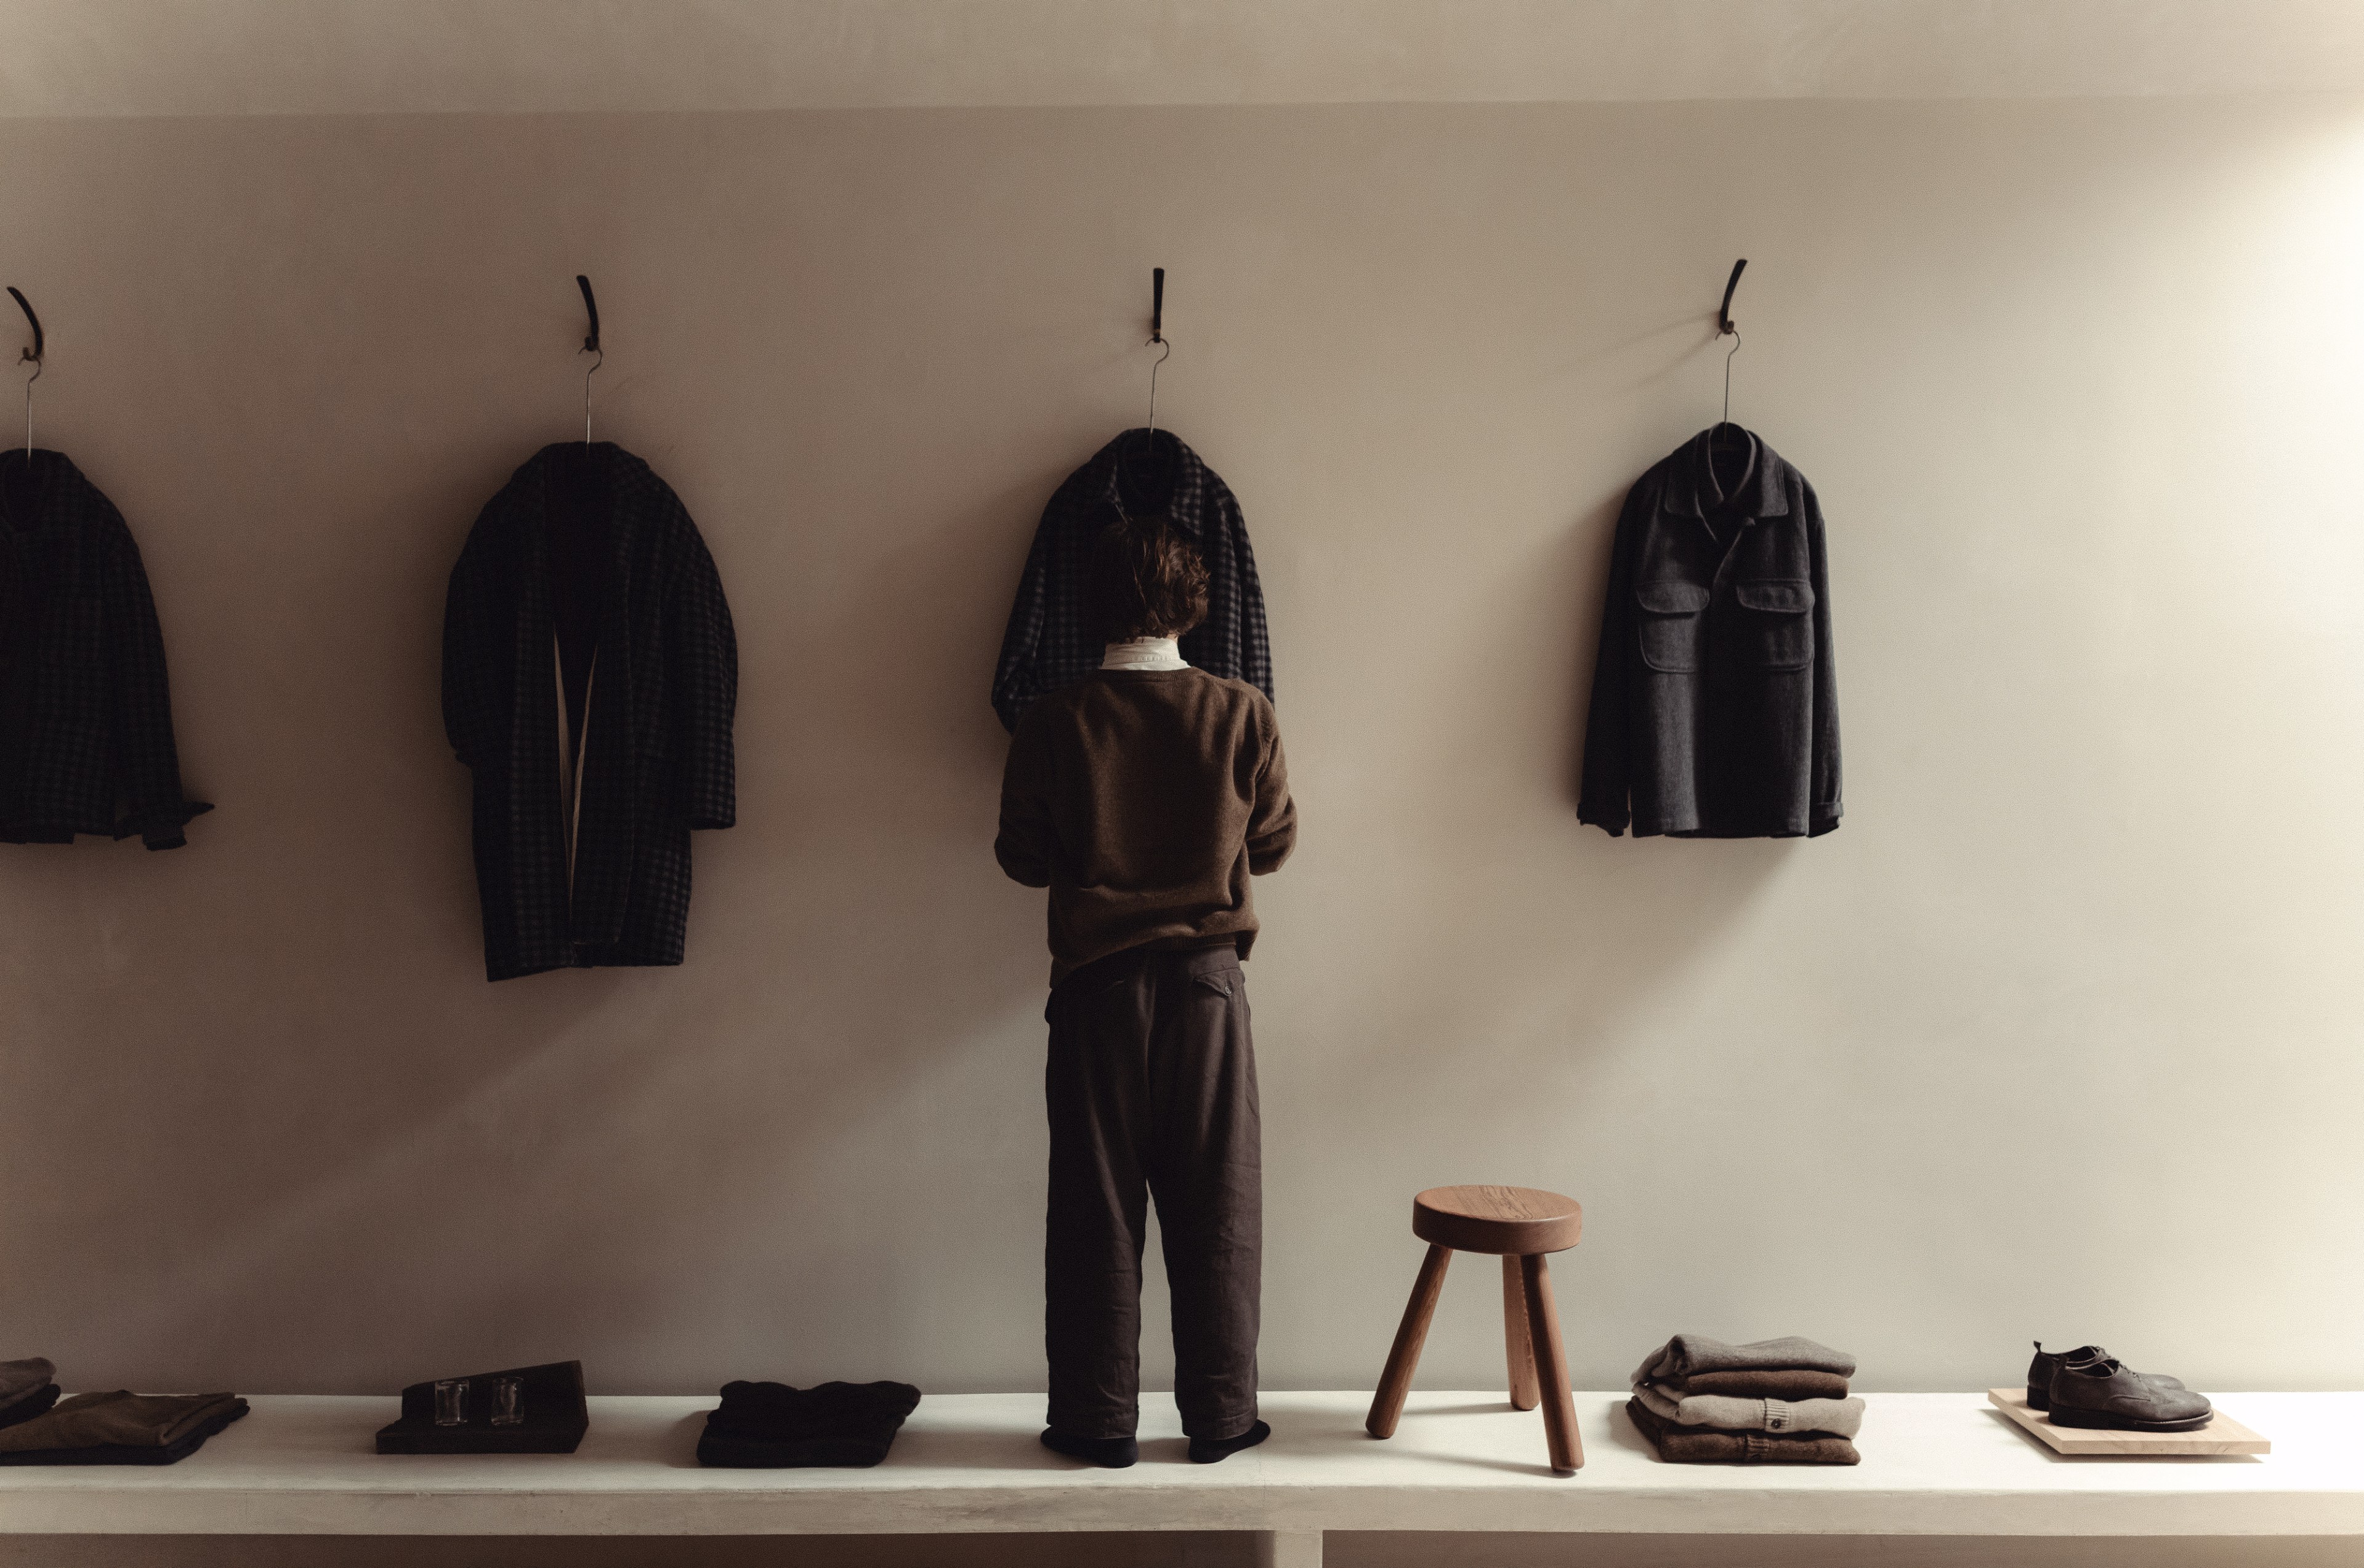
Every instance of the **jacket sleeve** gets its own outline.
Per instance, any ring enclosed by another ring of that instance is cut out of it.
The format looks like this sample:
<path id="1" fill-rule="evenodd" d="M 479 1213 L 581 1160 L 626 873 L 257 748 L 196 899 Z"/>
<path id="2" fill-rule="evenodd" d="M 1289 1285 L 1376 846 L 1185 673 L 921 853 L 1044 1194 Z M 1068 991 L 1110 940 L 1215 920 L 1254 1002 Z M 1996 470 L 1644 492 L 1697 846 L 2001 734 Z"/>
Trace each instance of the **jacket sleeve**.
<path id="1" fill-rule="evenodd" d="M 1237 622 L 1240 645 L 1236 651 L 1239 677 L 1262 692 L 1269 701 L 1275 698 L 1274 675 L 1264 598 L 1249 538 L 1234 502 L 1226 517 L 1238 594 Z"/>
<path id="2" fill-rule="evenodd" d="M 488 752 L 493 725 L 486 684 L 490 664 L 484 642 L 491 619 L 491 597 L 496 588 L 487 530 L 481 517 L 465 542 L 448 580 L 441 676 L 441 702 L 447 739 L 459 761 L 473 770 L 482 764 Z"/>
<path id="3" fill-rule="evenodd" d="M 1296 846 L 1297 814 L 1288 785 L 1285 755 L 1276 720 L 1268 709 L 1264 716 L 1270 739 L 1257 775 L 1255 795 L 1245 838 L 1251 875 L 1262 875 L 1278 870 Z"/>
<path id="4" fill-rule="evenodd" d="M 1812 698 L 1812 790 L 1809 836 L 1818 836 L 1836 828 L 1843 814 L 1839 726 L 1825 533 L 1819 504 L 1810 484 L 1803 488 L 1810 547 L 1815 655 Z"/>
<path id="5" fill-rule="evenodd" d="M 1015 729 L 1006 761 L 995 856 L 1007 875 L 1023 886 L 1048 887 L 1056 831 L 1050 803 L 1049 755 L 1040 722 L 1030 724 L 1021 719 Z"/>
<path id="6" fill-rule="evenodd" d="M 1031 540 L 999 652 L 991 691 L 991 701 L 1006 729 L 1015 734 L 1022 712 L 1041 693 L 1035 667 L 1038 648 L 1048 619 L 1050 558 L 1055 517 L 1066 499 L 1065 484 L 1052 498 Z"/>
<path id="7" fill-rule="evenodd" d="M 735 823 L 735 757 L 733 735 L 738 673 L 735 629 L 718 572 L 709 551 L 692 528 L 677 576 L 668 618 L 668 665 L 677 794 L 684 816 L 693 829 L 728 828 Z"/>
<path id="8" fill-rule="evenodd" d="M 114 831 L 117 840 L 138 834 L 151 851 L 185 845 L 184 825 L 212 806 L 184 797 L 172 719 L 164 647 L 150 588 L 135 540 L 118 523 L 106 559 L 100 586 L 106 639 L 107 699 L 110 749 L 116 786 L 122 808 Z"/>
<path id="9" fill-rule="evenodd" d="M 1637 484 L 1627 496 L 1614 536 L 1584 740 L 1578 818 L 1620 837 L 1631 821 L 1630 797 L 1632 767 L 1630 710 L 1635 632 L 1633 621 L 1633 559 L 1652 503 L 1643 497 L 1645 485 Z"/>

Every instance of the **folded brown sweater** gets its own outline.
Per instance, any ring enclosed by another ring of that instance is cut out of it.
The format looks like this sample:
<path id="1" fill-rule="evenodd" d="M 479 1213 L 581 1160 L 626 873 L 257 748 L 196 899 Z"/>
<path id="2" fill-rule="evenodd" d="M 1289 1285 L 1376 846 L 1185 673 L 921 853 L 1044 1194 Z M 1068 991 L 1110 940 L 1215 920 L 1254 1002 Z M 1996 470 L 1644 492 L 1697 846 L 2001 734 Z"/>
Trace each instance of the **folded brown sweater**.
<path id="1" fill-rule="evenodd" d="M 244 1405 L 236 1395 L 142 1396 L 116 1391 L 76 1395 L 63 1399 L 40 1418 L 0 1429 L 0 1453 L 102 1447 L 169 1447 L 202 1425 Z"/>
<path id="2" fill-rule="evenodd" d="M 1841 1399 L 1849 1396 L 1848 1378 L 1835 1373 L 1804 1369 L 1780 1370 L 1738 1370 L 1696 1373 L 1688 1377 L 1661 1379 L 1652 1385 L 1678 1401 L 1688 1396 L 1708 1395 L 1793 1401 L 1820 1398 Z"/>
<path id="3" fill-rule="evenodd" d="M 55 1366 L 46 1358 L 34 1357 L 0 1362 L 0 1409 L 4 1409 L 34 1394 L 54 1381 Z"/>
<path id="4" fill-rule="evenodd" d="M 1660 1419 L 1637 1399 L 1630 1399 L 1625 1410 L 1636 1428 L 1650 1440 L 1663 1462 L 1675 1463 L 1797 1464 L 1857 1464 L 1860 1453 L 1847 1438 L 1828 1434 L 1789 1436 L 1699 1427 L 1683 1427 Z"/>

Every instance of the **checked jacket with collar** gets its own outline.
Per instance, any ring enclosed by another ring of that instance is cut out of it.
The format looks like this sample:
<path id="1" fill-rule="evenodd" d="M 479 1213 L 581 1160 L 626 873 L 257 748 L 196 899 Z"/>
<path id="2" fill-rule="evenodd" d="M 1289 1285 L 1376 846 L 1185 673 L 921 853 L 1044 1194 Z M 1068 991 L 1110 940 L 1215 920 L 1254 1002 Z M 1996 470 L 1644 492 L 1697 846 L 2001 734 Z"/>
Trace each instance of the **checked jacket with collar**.
<path id="1" fill-rule="evenodd" d="M 1823 518 L 1811 484 L 1752 433 L 1724 426 L 1746 443 L 1720 482 L 1705 430 L 1651 469 L 1633 486 L 1617 526 L 1585 739 L 1579 818 L 1609 832 L 1717 838 L 1816 836 L 1836 828 L 1842 813 L 1839 733 Z"/>
<path id="2" fill-rule="evenodd" d="M 450 743 L 474 774 L 474 848 L 483 913 L 487 978 L 495 981 L 558 968 L 681 963 L 691 887 L 691 829 L 730 828 L 735 819 L 733 739 L 738 661 L 731 617 L 711 556 L 680 500 L 644 462 L 609 442 L 545 447 L 484 508 L 451 575 L 444 632 L 443 708 Z M 563 528 L 604 539 L 594 656 L 581 730 L 579 795 L 568 793 L 552 583 L 552 535 Z M 566 496 L 585 495 L 596 515 L 574 516 Z"/>
<path id="3" fill-rule="evenodd" d="M 118 510 L 64 455 L 52 450 L 0 451 L 0 842 L 67 842 L 79 833 L 139 836 L 151 851 L 184 846 L 185 823 L 212 806 L 184 796 L 179 773 L 162 638 L 139 551 Z"/>
<path id="4" fill-rule="evenodd" d="M 1084 625 L 1082 595 L 1093 540 L 1121 517 L 1165 516 L 1199 548 L 1210 576 L 1206 620 L 1180 639 L 1180 654 L 1191 665 L 1219 676 L 1246 681 L 1273 698 L 1271 656 L 1259 581 L 1239 504 L 1223 482 L 1170 431 L 1132 429 L 1116 438 L 1063 482 L 1047 505 L 1031 544 L 1001 649 L 990 695 L 1005 728 L 1013 729 L 1027 706 L 1046 693 L 1083 679 L 1098 668 L 1105 651 Z"/>

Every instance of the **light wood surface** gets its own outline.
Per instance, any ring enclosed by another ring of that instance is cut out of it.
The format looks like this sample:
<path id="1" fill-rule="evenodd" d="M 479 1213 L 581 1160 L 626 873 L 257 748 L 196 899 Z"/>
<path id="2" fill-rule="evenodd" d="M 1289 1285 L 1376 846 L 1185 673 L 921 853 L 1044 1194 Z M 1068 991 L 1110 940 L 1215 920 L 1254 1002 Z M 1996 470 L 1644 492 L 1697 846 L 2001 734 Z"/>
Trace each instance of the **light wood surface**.
<path id="1" fill-rule="evenodd" d="M 1362 1429 L 1368 1391 L 1265 1392 L 1260 1404 L 1273 1438 L 1217 1465 L 1191 1465 L 1171 1395 L 1143 1394 L 1139 1465 L 1115 1472 L 1067 1461 L 1041 1448 L 1042 1393 L 925 1396 L 882 1465 L 871 1469 L 708 1470 L 692 1454 L 713 1396 L 591 1397 L 591 1430 L 576 1455 L 377 1456 L 370 1436 L 397 1412 L 390 1397 L 252 1396 L 253 1413 L 172 1467 L 0 1468 L 0 1535 L 752 1535 L 1121 1530 L 1446 1530 L 1835 1536 L 2364 1536 L 2364 1395 L 2224 1394 L 2219 1403 L 2276 1440 L 2275 1453 L 2146 1463 L 2074 1462 L 2030 1440 L 1977 1394 L 1868 1394 L 1859 1466 L 1667 1465 L 1621 1412 L 1629 1390 L 1577 1393 L 1593 1439 L 1580 1480 L 1555 1477 L 1543 1462 L 1543 1420 L 1484 1390 L 1416 1390 L 1397 1439 L 1377 1443 Z M 307 1568 L 343 1561 L 331 1542 L 301 1558 Z M 1621 1562 L 1593 1553 L 1569 1542 L 1560 1561 Z M 94 1540 L 84 1562 L 116 1562 Z M 1920 1562 L 1908 1546 L 1888 1561 Z"/>
<path id="2" fill-rule="evenodd" d="M 1533 1346 L 1535 1373 L 1540 1388 L 1551 1467 L 1557 1473 L 1574 1473 L 1585 1462 L 1573 1404 L 1568 1368 L 1545 1257 L 1539 1253 L 1521 1257 L 1528 1322 Z"/>
<path id="3" fill-rule="evenodd" d="M 1539 1401 L 1538 1382 L 1525 1301 L 1522 1272 L 1519 1258 L 1506 1254 L 1501 1260 L 1506 1351 L 1510 1402 L 1513 1408 L 1523 1411 L 1535 1408 Z"/>
<path id="4" fill-rule="evenodd" d="M 1375 1438 L 1387 1439 L 1395 1432 L 1441 1292 L 1452 1253 L 1447 1247 L 1432 1243 L 1422 1263 L 1366 1421 L 1366 1429 Z"/>
<path id="5" fill-rule="evenodd" d="M 2271 1452 L 2271 1441 L 2216 1408 L 2208 1426 L 2183 1433 L 2156 1433 L 2055 1426 L 2045 1414 L 2029 1407 L 2024 1388 L 1994 1388 L 1987 1391 L 1990 1402 L 2023 1428 L 2065 1456 L 2148 1456 L 2262 1455 Z"/>
<path id="6" fill-rule="evenodd" d="M 1572 1198 L 1541 1190 L 1502 1185 L 1462 1185 L 1435 1188 L 1420 1193 L 1414 1199 L 1413 1230 L 1421 1239 L 1458 1251 L 1489 1254 L 1522 1255 L 1560 1251 L 1578 1245 L 1582 1230 L 1582 1207 Z"/>
<path id="7" fill-rule="evenodd" d="M 1555 1477 L 1544 1463 L 1541 1416 L 1510 1410 L 1492 1388 L 1415 1391 L 1396 1440 L 1377 1443 L 1362 1429 L 1368 1391 L 1265 1392 L 1260 1404 L 1273 1438 L 1217 1465 L 1191 1465 L 1171 1395 L 1143 1394 L 1140 1465 L 1111 1472 L 1065 1460 L 1041 1448 L 1042 1393 L 926 1396 L 881 1466 L 865 1470 L 708 1470 L 692 1458 L 700 1423 L 716 1396 L 591 1397 L 591 1430 L 576 1455 L 377 1456 L 370 1436 L 397 1412 L 394 1397 L 251 1396 L 254 1412 L 173 1467 L 0 1468 L 0 1535 L 753 1535 L 1061 1530 L 1444 1530 L 1855 1536 L 2354 1536 L 2364 1545 L 2364 1395 L 2224 1394 L 2221 1405 L 2275 1440 L 2275 1453 L 2145 1463 L 2074 1462 L 2031 1440 L 1978 1394 L 1868 1394 L 1859 1466 L 1667 1465 L 1621 1412 L 1630 1390 L 1578 1392 L 1592 1440 L 1580 1480 Z M 329 1545 L 302 1559 L 307 1567 L 343 1561 Z M 91 1541 L 88 1562 L 115 1562 Z"/>

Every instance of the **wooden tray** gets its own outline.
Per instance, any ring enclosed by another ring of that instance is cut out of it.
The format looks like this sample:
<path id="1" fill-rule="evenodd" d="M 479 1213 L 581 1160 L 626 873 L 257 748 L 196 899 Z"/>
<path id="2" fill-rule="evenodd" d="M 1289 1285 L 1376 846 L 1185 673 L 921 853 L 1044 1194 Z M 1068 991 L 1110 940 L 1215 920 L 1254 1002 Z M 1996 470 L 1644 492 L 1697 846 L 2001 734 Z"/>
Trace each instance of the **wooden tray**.
<path id="1" fill-rule="evenodd" d="M 2029 1408 L 2024 1388 L 1991 1388 L 1987 1393 L 1991 1405 L 2061 1454 L 2074 1456 L 2152 1456 L 2268 1454 L 2271 1447 L 2269 1440 L 2231 1418 L 2219 1407 L 2207 1426 L 2182 1433 L 2155 1433 L 2055 1426 L 2045 1414 Z"/>

